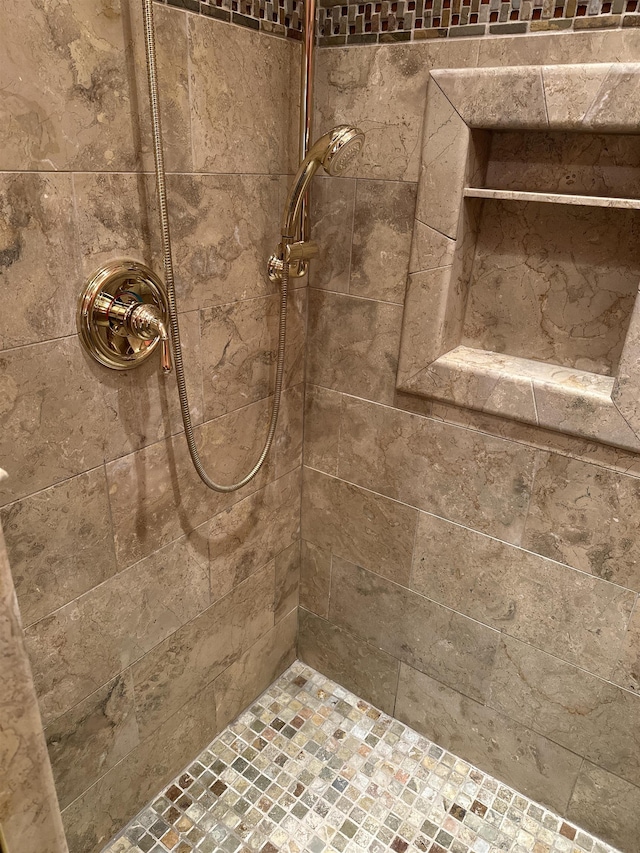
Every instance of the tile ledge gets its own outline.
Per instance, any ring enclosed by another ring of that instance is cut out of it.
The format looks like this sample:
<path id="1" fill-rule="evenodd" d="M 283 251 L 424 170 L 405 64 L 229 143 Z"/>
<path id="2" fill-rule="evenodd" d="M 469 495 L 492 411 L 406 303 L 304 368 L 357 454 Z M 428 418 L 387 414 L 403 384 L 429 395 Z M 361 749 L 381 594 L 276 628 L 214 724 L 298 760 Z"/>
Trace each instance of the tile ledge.
<path id="1" fill-rule="evenodd" d="M 405 381 L 398 384 L 398 390 L 485 412 L 636 451 L 640 451 L 640 440 L 615 406 L 612 397 L 616 378 L 524 358 L 477 349 L 461 345 L 443 355 Z"/>

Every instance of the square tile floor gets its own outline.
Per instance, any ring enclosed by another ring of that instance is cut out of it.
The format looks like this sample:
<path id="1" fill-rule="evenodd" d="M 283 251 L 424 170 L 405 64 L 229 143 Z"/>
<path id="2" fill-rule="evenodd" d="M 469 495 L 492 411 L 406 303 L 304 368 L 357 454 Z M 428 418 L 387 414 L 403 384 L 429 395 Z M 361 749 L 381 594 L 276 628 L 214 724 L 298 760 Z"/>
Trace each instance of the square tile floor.
<path id="1" fill-rule="evenodd" d="M 257 701 L 211 743 L 191 765 L 133 820 L 104 853 L 302 853 L 334 853 L 427 851 L 431 853 L 612 853 L 616 851 L 415 732 L 303 664 L 295 662 Z"/>

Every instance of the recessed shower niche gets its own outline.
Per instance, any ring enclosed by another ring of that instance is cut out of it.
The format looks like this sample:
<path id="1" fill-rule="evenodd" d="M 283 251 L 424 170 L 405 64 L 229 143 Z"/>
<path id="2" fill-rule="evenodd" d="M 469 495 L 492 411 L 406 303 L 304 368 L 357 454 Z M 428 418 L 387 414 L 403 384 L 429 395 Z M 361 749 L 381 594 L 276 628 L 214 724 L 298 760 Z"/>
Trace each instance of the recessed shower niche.
<path id="1" fill-rule="evenodd" d="M 636 299 L 640 277 L 640 136 L 636 135 L 640 114 L 635 93 L 640 87 L 640 64 L 497 68 L 433 71 L 429 84 L 423 151 L 398 377 L 400 390 L 640 451 L 640 307 Z"/>

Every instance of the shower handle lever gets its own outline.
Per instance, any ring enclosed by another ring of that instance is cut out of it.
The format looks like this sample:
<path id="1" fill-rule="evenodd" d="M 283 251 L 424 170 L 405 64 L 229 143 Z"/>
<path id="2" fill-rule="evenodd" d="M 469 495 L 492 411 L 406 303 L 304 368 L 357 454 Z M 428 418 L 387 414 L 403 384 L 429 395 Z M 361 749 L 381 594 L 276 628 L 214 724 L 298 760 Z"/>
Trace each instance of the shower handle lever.
<path id="1" fill-rule="evenodd" d="M 78 304 L 77 322 L 81 343 L 93 358 L 112 369 L 123 370 L 138 366 L 148 359 L 156 349 L 160 350 L 161 369 L 168 374 L 172 369 L 172 356 L 169 330 L 167 297 L 165 285 L 151 269 L 136 261 L 125 259 L 111 261 L 97 271 L 85 282 Z"/>

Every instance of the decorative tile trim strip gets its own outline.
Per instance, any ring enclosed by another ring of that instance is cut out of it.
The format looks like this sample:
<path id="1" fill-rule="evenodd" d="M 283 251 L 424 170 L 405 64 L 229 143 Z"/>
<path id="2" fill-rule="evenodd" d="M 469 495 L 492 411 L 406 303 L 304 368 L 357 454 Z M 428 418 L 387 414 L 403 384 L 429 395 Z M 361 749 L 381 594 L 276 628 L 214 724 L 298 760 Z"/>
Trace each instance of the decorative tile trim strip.
<path id="1" fill-rule="evenodd" d="M 403 42 L 455 37 L 518 34 L 602 28 L 640 27 L 640 0 L 374 0 L 370 2 L 342 3 L 338 0 L 319 0 L 320 4 L 318 28 L 319 46 L 336 46 Z"/>
<path id="2" fill-rule="evenodd" d="M 304 18 L 304 0 L 157 0 L 164 4 L 256 30 L 274 35 L 301 41 Z"/>

